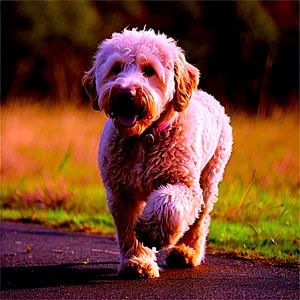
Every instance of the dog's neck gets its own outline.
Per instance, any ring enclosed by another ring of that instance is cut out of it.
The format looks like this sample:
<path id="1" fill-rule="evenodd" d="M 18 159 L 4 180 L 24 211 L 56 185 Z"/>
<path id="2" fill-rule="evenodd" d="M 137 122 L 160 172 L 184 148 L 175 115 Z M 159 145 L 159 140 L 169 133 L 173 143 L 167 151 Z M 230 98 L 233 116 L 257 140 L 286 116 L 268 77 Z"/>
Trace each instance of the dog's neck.
<path id="1" fill-rule="evenodd" d="M 155 140 L 155 136 L 160 132 L 161 132 L 165 129 L 174 121 L 178 114 L 178 112 L 174 110 L 173 104 L 174 103 L 170 102 L 167 107 L 162 113 L 159 119 L 156 121 L 147 129 L 140 135 L 139 139 L 142 140 L 146 140 L 147 143 L 153 144 Z"/>

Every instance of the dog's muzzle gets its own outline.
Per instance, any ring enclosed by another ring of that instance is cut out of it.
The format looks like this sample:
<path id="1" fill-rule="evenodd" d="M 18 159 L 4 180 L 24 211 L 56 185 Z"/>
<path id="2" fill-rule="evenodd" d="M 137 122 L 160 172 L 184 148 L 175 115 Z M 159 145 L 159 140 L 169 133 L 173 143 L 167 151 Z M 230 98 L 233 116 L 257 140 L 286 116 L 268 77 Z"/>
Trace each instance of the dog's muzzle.
<path id="1" fill-rule="evenodd" d="M 113 119 L 118 126 L 129 127 L 133 127 L 137 122 L 139 120 L 145 115 L 145 106 L 141 105 L 139 99 L 139 94 L 136 90 L 130 89 L 119 89 L 113 93 L 112 98 L 112 105 L 111 110 L 108 115 Z"/>

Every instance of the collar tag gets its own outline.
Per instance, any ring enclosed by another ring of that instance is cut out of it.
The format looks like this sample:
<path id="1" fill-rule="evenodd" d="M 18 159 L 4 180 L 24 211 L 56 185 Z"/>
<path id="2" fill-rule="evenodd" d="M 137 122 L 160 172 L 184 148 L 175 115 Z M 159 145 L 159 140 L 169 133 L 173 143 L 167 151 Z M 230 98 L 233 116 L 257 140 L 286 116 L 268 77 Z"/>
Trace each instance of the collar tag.
<path id="1" fill-rule="evenodd" d="M 145 137 L 146 142 L 150 144 L 153 144 L 154 142 L 154 135 L 152 134 L 147 134 Z"/>

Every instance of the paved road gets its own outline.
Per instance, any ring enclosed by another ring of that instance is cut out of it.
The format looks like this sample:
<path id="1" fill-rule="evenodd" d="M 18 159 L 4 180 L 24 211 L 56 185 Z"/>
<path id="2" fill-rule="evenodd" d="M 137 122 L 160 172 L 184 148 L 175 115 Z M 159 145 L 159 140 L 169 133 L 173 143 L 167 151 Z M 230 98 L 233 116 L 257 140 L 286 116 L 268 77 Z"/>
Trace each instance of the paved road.
<path id="1" fill-rule="evenodd" d="M 253 264 L 249 261 L 241 261 L 212 255 L 208 255 L 205 264 L 193 269 L 172 269 L 164 268 L 160 278 L 154 279 L 132 280 L 121 280 L 116 277 L 119 256 L 115 239 L 110 237 L 55 231 L 46 227 L 36 225 L 5 222 L 1 222 L 1 286 L 0 299 L 128 299 L 269 299 L 299 299 L 299 274 L 297 270 L 269 266 L 261 262 Z M 164 264 L 163 253 L 160 258 L 160 264 Z"/>

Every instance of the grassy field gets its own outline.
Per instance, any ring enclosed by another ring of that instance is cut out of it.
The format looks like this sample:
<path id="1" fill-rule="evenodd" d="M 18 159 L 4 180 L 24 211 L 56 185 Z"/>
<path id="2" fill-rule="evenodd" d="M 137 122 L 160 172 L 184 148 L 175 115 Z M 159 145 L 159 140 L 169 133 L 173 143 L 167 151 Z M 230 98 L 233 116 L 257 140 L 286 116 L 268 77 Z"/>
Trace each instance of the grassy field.
<path id="1" fill-rule="evenodd" d="M 11 105 L 1 110 L 1 218 L 5 219 L 50 224 L 56 228 L 106 234 L 114 233 L 113 223 L 106 205 L 105 194 L 97 167 L 97 152 L 99 137 L 105 120 L 104 115 L 89 109 L 77 109 L 67 106 L 56 108 L 44 107 L 37 105 Z M 298 115 L 276 113 L 272 118 L 265 120 L 238 114 L 232 114 L 232 125 L 234 129 L 234 149 L 223 181 L 220 186 L 219 200 L 213 212 L 208 247 L 231 254 L 254 258 L 262 257 L 272 260 L 287 262 L 299 262 L 299 128 Z"/>

